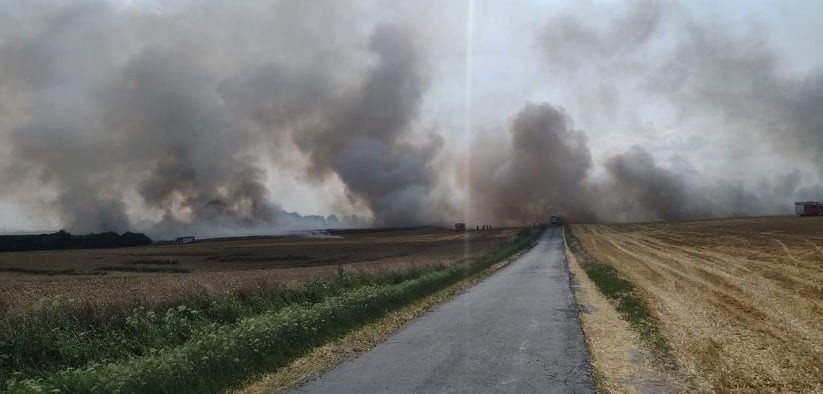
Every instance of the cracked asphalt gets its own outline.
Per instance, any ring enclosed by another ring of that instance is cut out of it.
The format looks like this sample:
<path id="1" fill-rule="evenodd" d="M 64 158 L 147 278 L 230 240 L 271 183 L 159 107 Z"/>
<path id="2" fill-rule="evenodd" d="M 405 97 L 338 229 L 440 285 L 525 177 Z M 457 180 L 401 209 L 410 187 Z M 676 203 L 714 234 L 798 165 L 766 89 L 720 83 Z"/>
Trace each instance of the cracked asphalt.
<path id="1" fill-rule="evenodd" d="M 410 323 L 370 351 L 342 363 L 335 368 L 293 390 L 297 392 L 318 393 L 360 393 L 383 392 L 401 393 L 468 392 L 495 392 L 586 393 L 593 392 L 590 367 L 577 307 L 572 295 L 570 276 L 566 262 L 560 227 L 549 227 L 532 250 L 477 285 Z"/>

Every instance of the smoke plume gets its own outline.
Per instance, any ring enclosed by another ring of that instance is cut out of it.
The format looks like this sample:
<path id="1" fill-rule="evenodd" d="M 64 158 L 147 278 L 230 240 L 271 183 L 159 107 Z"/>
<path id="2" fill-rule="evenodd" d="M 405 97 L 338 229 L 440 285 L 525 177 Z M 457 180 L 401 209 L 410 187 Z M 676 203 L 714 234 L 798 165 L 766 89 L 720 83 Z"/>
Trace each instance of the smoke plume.
<path id="1" fill-rule="evenodd" d="M 681 123 L 709 128 L 713 138 L 735 141 L 737 148 L 726 152 L 726 172 L 707 177 L 679 158 L 670 167 L 662 166 L 646 149 L 636 146 L 623 153 L 602 159 L 607 177 L 589 190 L 604 198 L 583 200 L 597 211 L 596 218 L 607 221 L 674 220 L 724 216 L 791 213 L 791 200 L 796 199 L 821 198 L 802 185 L 798 170 L 763 178 L 755 184 L 746 184 L 734 178 L 735 160 L 755 148 L 765 147 L 767 151 L 792 159 L 797 165 L 814 167 L 819 178 L 823 167 L 819 153 L 823 147 L 823 119 L 817 109 L 823 106 L 823 78 L 819 67 L 803 74 L 782 71 L 779 54 L 768 43 L 763 32 L 756 30 L 738 36 L 721 25 L 694 17 L 681 4 L 656 1 L 636 1 L 605 23 L 592 24 L 576 15 L 559 15 L 546 24 L 539 38 L 545 64 L 553 72 L 576 78 L 597 78 L 598 84 L 590 84 L 579 93 L 595 108 L 599 105 L 612 114 L 629 111 L 628 107 L 646 105 L 649 100 L 665 103 L 678 114 Z M 620 91 L 604 105 L 596 96 L 603 95 L 604 91 Z M 639 97 L 631 97 L 636 90 Z"/>
<path id="2" fill-rule="evenodd" d="M 603 11 L 584 3 L 582 12 L 554 15 L 528 36 L 537 42 L 534 58 L 547 71 L 530 81 L 536 86 L 561 90 L 549 100 L 525 91 L 522 108 L 483 116 L 500 120 L 464 144 L 454 126 L 463 115 L 436 106 L 463 94 L 463 64 L 447 56 L 464 43 L 444 8 L 444 24 L 429 27 L 434 11 L 411 17 L 407 8 L 379 3 L 335 1 L 185 1 L 153 8 L 103 0 L 58 3 L 34 0 L 0 7 L 0 199 L 21 201 L 32 215 L 57 215 L 59 225 L 74 232 L 144 230 L 155 236 L 261 233 L 322 226 L 448 224 L 459 221 L 504 225 L 544 221 L 548 214 L 560 214 L 574 221 L 677 220 L 735 215 L 790 213 L 792 198 L 817 199 L 822 189 L 813 179 L 823 174 L 823 70 L 788 71 L 764 32 L 736 33 L 721 24 L 696 18 L 678 3 L 641 1 Z M 731 147 L 709 166 L 689 164 L 686 143 L 664 151 L 657 144 L 623 143 L 620 138 L 663 132 L 644 117 L 649 113 L 671 115 L 678 130 L 703 130 L 690 135 L 692 146 L 718 141 Z M 342 216 L 307 216 L 286 212 L 282 191 L 295 183 L 317 192 L 310 199 Z M 740 177 L 754 150 L 797 163 L 797 169 L 764 174 L 758 179 Z M 477 75 L 489 85 L 504 84 L 516 75 Z M 413 8 L 439 10 L 434 1 Z M 477 43 L 479 49 L 501 44 L 497 41 Z"/>
<path id="3" fill-rule="evenodd" d="M 318 128 L 302 130 L 297 140 L 298 146 L 310 156 L 312 172 L 321 176 L 330 172 L 338 175 L 347 186 L 352 198 L 364 198 L 380 225 L 406 225 L 431 223 L 436 220 L 436 202 L 428 198 L 437 176 L 428 166 L 440 147 L 439 137 L 433 135 L 429 143 L 417 145 L 405 140 L 417 118 L 428 83 L 424 60 L 411 33 L 397 26 L 381 25 L 374 30 L 368 48 L 377 55 L 377 63 L 367 71 L 362 83 L 348 91 L 336 102 L 336 106 Z"/>
<path id="4" fill-rule="evenodd" d="M 273 163 L 295 173 L 305 170 L 313 183 L 339 176 L 352 200 L 364 200 L 379 224 L 414 224 L 432 221 L 434 201 L 429 201 L 434 176 L 427 165 L 441 145 L 437 136 L 422 145 L 404 138 L 417 117 L 428 79 L 423 55 L 410 32 L 397 25 L 381 24 L 370 33 L 365 51 L 377 57 L 374 63 L 357 72 L 358 39 L 328 47 L 329 34 L 357 37 L 358 23 L 346 15 L 348 6 L 331 2 L 321 5 L 302 5 L 291 2 L 239 3 L 232 7 L 216 0 L 166 13 L 148 13 L 99 0 L 56 5 L 37 1 L 17 6 L 22 12 L 5 12 L 0 51 L 0 99 L 2 116 L 12 120 L 0 135 L 13 148 L 4 178 L 7 193 L 33 177 L 56 195 L 49 203 L 59 213 L 64 226 L 71 231 L 124 231 L 131 226 L 128 202 L 145 207 L 156 219 L 152 232 L 162 234 L 220 228 L 232 231 L 275 228 L 281 211 L 266 187 L 266 165 Z M 307 155 L 308 166 L 276 158 L 294 145 Z"/>
<path id="5" fill-rule="evenodd" d="M 471 181 L 477 214 L 482 222 L 503 222 L 507 224 L 520 224 L 543 220 L 549 211 L 582 219 L 591 217 L 587 205 L 579 200 L 586 197 L 588 191 L 584 182 L 592 164 L 586 137 L 582 132 L 574 130 L 571 121 L 564 111 L 549 104 L 529 104 L 514 117 L 509 130 L 511 145 L 502 149 L 489 142 L 482 141 L 473 158 Z"/>

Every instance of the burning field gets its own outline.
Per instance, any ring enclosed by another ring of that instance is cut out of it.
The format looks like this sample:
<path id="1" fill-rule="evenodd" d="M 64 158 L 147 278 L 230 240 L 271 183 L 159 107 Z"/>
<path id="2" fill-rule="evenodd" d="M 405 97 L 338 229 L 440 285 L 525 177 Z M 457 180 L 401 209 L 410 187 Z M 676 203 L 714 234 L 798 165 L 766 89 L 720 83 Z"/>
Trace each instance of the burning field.
<path id="1" fill-rule="evenodd" d="M 689 222 L 618 225 L 573 225 L 573 232 L 593 258 L 612 267 L 632 283 L 660 323 L 662 334 L 670 341 L 677 364 L 701 386 L 717 391 L 776 391 L 807 392 L 823 390 L 823 241 L 823 218 L 763 217 Z"/>
<path id="2" fill-rule="evenodd" d="M 320 238 L 299 236 L 277 237 L 252 237 L 206 241 L 185 245 L 163 245 L 129 248 L 0 253 L 0 307 L 12 314 L 23 313 L 38 306 L 44 298 L 64 297 L 78 304 L 87 304 L 91 307 L 151 306 L 172 304 L 187 298 L 206 297 L 235 292 L 272 292 L 286 285 L 326 276 L 342 268 L 359 271 L 399 270 L 440 264 L 449 265 L 484 254 L 516 234 L 513 228 L 468 233 L 468 238 L 452 231 L 430 228 L 413 230 L 361 231 Z"/>

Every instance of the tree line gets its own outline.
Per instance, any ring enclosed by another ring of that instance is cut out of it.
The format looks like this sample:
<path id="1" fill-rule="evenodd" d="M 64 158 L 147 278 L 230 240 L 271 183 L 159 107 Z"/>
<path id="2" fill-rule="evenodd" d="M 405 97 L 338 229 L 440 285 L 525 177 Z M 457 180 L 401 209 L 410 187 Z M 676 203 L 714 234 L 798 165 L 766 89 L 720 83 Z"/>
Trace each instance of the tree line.
<path id="1" fill-rule="evenodd" d="M 0 236 L 0 252 L 25 251 L 71 249 L 110 248 L 149 245 L 153 242 L 149 237 L 141 233 L 126 232 L 121 235 L 113 232 L 94 233 L 83 235 L 74 235 L 62 230 L 54 233 L 34 235 L 14 235 Z"/>

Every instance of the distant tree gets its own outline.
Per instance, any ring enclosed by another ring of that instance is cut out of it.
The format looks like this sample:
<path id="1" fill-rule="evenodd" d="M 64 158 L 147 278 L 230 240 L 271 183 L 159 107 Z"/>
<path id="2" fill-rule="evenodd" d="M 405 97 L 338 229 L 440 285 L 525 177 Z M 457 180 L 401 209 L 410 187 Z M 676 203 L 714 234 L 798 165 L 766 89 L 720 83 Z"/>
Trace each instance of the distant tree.
<path id="1" fill-rule="evenodd" d="M 144 234 L 140 233 L 126 232 L 121 237 L 122 241 L 124 245 L 122 246 L 140 246 L 149 245 L 153 242 L 149 237 Z"/>

